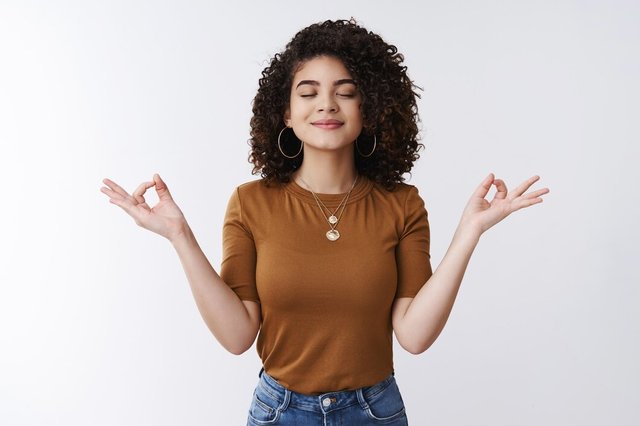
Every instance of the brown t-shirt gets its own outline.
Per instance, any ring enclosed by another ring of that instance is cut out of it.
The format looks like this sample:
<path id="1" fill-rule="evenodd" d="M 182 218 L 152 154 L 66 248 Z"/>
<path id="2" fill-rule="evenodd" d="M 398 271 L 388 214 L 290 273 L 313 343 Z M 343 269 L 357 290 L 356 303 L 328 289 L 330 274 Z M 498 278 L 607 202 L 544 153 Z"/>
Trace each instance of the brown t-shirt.
<path id="1" fill-rule="evenodd" d="M 228 204 L 223 230 L 223 255 L 220 276 L 241 299 L 260 302 L 262 322 L 256 346 L 266 372 L 290 390 L 307 394 L 315 394 L 370 386 L 386 378 L 393 370 L 391 308 L 395 297 L 414 297 L 432 273 L 429 251 L 430 236 L 427 212 L 416 187 L 402 183 L 391 192 L 360 175 L 336 228 L 342 236 L 336 241 L 329 241 L 325 235 L 330 226 L 310 192 L 295 183 L 266 185 L 259 180 L 240 185 L 233 193 Z M 346 194 L 317 194 L 329 209 L 335 209 Z"/>

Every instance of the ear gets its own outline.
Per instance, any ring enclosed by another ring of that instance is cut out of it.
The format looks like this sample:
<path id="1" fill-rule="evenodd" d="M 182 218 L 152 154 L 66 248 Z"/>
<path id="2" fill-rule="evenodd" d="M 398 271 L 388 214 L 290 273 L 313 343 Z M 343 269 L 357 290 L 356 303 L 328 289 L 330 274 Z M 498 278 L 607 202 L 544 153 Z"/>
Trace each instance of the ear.
<path id="1" fill-rule="evenodd" d="M 283 119 L 287 127 L 291 127 L 290 109 L 291 108 L 287 107 L 284 112 Z"/>

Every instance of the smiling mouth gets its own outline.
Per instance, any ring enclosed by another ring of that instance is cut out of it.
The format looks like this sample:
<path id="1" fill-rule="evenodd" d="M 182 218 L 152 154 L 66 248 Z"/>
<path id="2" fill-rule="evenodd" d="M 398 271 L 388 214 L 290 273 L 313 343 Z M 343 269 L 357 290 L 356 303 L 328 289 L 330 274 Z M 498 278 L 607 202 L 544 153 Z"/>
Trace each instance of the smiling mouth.
<path id="1" fill-rule="evenodd" d="M 312 123 L 310 123 L 316 127 L 323 129 L 336 129 L 342 126 L 344 123 L 341 122 L 337 120 L 319 120 Z"/>

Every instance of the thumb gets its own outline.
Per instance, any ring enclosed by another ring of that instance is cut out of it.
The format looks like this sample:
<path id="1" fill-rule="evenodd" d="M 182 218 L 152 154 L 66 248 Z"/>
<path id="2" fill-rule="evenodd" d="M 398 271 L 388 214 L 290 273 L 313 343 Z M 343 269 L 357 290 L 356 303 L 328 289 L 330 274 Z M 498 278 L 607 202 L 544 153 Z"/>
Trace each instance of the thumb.
<path id="1" fill-rule="evenodd" d="M 155 175 L 154 173 L 153 179 L 155 183 L 155 188 L 158 195 L 159 199 L 163 200 L 164 199 L 172 199 L 171 195 L 165 182 L 161 179 L 160 175 L 156 173 Z"/>
<path id="2" fill-rule="evenodd" d="M 489 191 L 494 181 L 495 177 L 493 173 L 490 173 L 482 182 L 477 188 L 474 192 L 473 197 L 481 198 L 485 198 L 485 197 Z"/>

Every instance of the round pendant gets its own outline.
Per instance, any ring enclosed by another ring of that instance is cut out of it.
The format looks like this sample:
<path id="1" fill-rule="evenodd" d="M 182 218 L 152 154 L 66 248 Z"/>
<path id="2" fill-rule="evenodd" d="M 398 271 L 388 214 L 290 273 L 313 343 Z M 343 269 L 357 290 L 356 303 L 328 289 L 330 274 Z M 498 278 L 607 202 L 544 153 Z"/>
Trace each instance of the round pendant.
<path id="1" fill-rule="evenodd" d="M 340 238 L 340 235 L 338 231 L 334 229 L 335 230 L 331 230 L 327 231 L 326 235 L 327 239 L 331 241 L 335 241 Z"/>
<path id="2" fill-rule="evenodd" d="M 338 220 L 334 215 L 331 215 L 328 220 L 329 223 L 331 224 L 335 224 L 339 221 Z"/>

